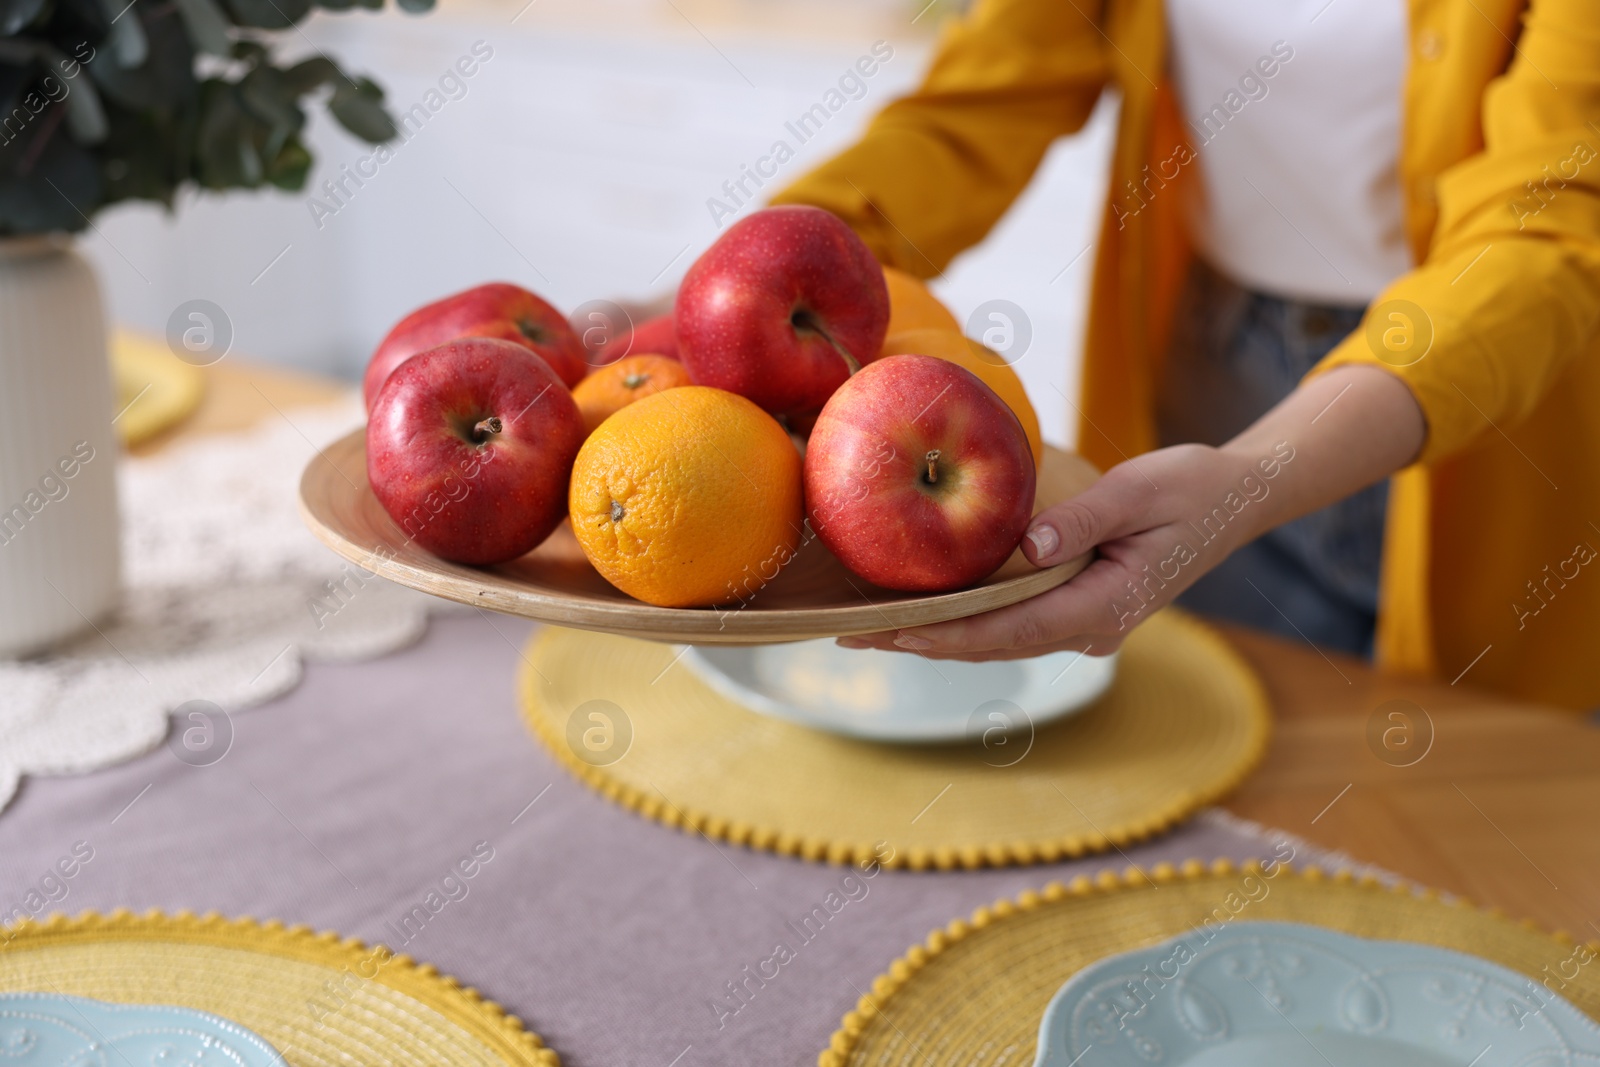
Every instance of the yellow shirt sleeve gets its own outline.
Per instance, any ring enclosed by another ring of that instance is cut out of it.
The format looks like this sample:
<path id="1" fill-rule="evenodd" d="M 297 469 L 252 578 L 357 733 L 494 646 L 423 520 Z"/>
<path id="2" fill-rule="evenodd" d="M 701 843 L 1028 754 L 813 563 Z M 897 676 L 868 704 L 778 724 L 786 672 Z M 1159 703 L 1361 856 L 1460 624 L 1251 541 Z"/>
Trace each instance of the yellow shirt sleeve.
<path id="1" fill-rule="evenodd" d="M 1591 357 L 1600 323 L 1600 23 L 1593 0 L 1535 0 L 1506 73 L 1491 83 L 1483 102 L 1484 150 L 1438 176 L 1438 220 L 1425 261 L 1374 300 L 1363 328 L 1344 340 L 1311 373 L 1352 362 L 1384 365 L 1410 386 L 1428 421 L 1428 439 L 1419 460 L 1426 463 L 1457 453 L 1482 435 L 1523 421 L 1576 360 Z"/>
<path id="2" fill-rule="evenodd" d="M 947 28 L 920 89 L 882 109 L 858 143 L 780 192 L 772 203 L 806 203 L 826 208 L 847 221 L 883 262 L 923 278 L 940 272 L 957 253 L 979 242 L 1027 184 L 1053 139 L 1080 129 L 1092 111 L 1108 75 L 1100 28 L 1101 4 L 1093 0 L 980 0 L 970 14 Z"/>

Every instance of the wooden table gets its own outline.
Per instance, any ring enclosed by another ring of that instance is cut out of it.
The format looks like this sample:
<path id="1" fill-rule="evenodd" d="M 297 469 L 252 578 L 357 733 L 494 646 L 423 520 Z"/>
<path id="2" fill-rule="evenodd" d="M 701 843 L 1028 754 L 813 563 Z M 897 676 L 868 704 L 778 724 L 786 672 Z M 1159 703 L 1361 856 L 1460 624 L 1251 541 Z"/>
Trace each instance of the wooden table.
<path id="1" fill-rule="evenodd" d="M 1276 712 L 1275 734 L 1264 763 L 1224 807 L 1241 816 L 1272 825 L 1411 879 L 1587 939 L 1600 938 L 1600 726 L 1570 712 L 1512 701 L 1474 689 L 1466 679 L 1455 685 L 1384 677 L 1361 661 L 1234 626 L 1222 629 L 1263 677 Z M 242 428 L 295 406 L 332 400 L 342 388 L 327 380 L 229 360 L 208 369 L 208 395 L 192 419 L 145 450 L 203 433 Z M 1408 714 L 1411 725 L 1386 717 L 1392 709 Z"/>
<path id="2" fill-rule="evenodd" d="M 1569 711 L 1521 703 L 1471 688 L 1466 679 L 1455 685 L 1387 678 L 1359 661 L 1235 627 L 1223 629 L 1263 676 L 1275 710 L 1275 733 L 1265 762 L 1225 806 L 1239 815 L 1273 825 L 1425 883 L 1592 941 L 1600 934 L 1600 726 Z M 1393 725 L 1381 714 L 1377 740 L 1369 742 L 1369 720 L 1381 705 L 1399 698 L 1422 708 L 1433 727 L 1431 749 L 1407 767 L 1380 759 L 1382 729 Z"/>

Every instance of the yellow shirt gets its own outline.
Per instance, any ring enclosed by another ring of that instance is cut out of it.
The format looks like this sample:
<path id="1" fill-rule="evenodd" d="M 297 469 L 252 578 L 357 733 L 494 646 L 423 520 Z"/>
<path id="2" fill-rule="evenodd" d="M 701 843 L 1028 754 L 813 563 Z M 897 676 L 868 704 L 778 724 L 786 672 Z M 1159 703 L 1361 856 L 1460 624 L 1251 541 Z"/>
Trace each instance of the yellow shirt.
<path id="1" fill-rule="evenodd" d="M 1364 328 L 1343 341 L 1312 373 L 1345 363 L 1380 363 L 1408 382 L 1426 415 L 1429 433 L 1422 457 L 1392 480 L 1381 589 L 1377 659 L 1386 667 L 1578 708 L 1600 706 L 1600 167 L 1600 7 L 1595 0 L 1409 0 L 1410 65 L 1405 84 L 1401 173 L 1407 233 L 1418 266 L 1373 301 Z M 1156 446 L 1153 399 L 1174 304 L 1189 263 L 1179 188 L 1193 173 L 1166 72 L 1166 32 L 1162 0 L 979 0 L 971 15 L 947 27 L 921 89 L 883 109 L 859 143 L 774 198 L 825 206 L 849 222 L 884 262 L 926 278 L 984 236 L 1027 183 L 1052 140 L 1079 129 L 1108 85 L 1123 97 L 1094 281 L 1083 371 L 1079 449 L 1103 468 Z"/>

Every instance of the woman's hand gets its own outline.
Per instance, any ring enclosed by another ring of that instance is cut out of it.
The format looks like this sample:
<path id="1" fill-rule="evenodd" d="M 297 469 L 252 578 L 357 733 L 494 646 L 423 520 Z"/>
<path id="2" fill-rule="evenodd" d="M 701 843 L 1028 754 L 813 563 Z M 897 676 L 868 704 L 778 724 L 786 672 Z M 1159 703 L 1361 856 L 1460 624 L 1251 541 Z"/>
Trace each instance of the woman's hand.
<path id="1" fill-rule="evenodd" d="M 1221 448 L 1186 444 L 1154 451 L 1117 465 L 1081 495 L 1038 513 L 1023 540 L 1024 553 L 1037 567 L 1059 564 L 1098 547 L 1097 558 L 1080 574 L 1059 587 L 1012 606 L 947 623 L 840 639 L 846 647 L 913 651 L 929 657 L 980 660 L 1024 658 L 1067 649 L 1102 655 L 1114 652 L 1137 624 L 1171 601 L 1238 547 L 1265 531 L 1372 484 L 1415 459 L 1427 432 L 1419 405 L 1400 378 L 1371 366 L 1344 366 L 1309 379 L 1242 434 Z"/>
<path id="2" fill-rule="evenodd" d="M 1256 522 L 1278 476 L 1293 459 L 1293 448 L 1284 442 L 1281 456 L 1269 453 L 1258 460 L 1203 445 L 1182 445 L 1155 451 L 1114 467 L 1082 494 L 1036 515 L 1023 540 L 1024 554 L 1038 567 L 1056 565 L 1098 548 L 1097 558 L 1080 574 L 1059 587 L 1006 608 L 917 630 L 841 639 L 842 645 L 917 651 L 934 658 L 1013 659 L 1070 649 L 1101 655 L 1115 651 L 1135 625 L 1175 597 L 1234 550 L 1267 527 Z"/>

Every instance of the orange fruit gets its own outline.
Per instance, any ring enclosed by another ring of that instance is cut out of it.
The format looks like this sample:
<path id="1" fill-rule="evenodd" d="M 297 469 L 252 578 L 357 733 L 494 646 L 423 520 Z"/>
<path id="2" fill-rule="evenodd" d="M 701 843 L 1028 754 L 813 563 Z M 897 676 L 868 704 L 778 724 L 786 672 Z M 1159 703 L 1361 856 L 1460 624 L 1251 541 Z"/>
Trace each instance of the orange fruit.
<path id="1" fill-rule="evenodd" d="M 891 333 L 886 339 L 881 355 L 918 354 L 948 360 L 969 370 L 994 391 L 1016 415 L 1027 437 L 1037 470 L 1043 460 L 1043 444 L 1038 417 L 1017 374 L 998 353 L 951 330 L 924 328 Z"/>
<path id="2" fill-rule="evenodd" d="M 597 368 L 575 386 L 571 392 L 583 418 L 586 434 L 590 433 L 610 415 L 643 397 L 671 388 L 692 384 L 688 370 L 679 362 L 661 355 L 643 354 L 627 357 L 614 363 Z"/>
<path id="3" fill-rule="evenodd" d="M 689 385 L 646 396 L 606 419 L 580 448 L 571 475 L 569 502 L 572 527 L 586 556 L 599 573 L 620 590 L 647 603 L 671 608 L 746 602 L 796 554 L 803 528 L 801 457 L 779 422 L 746 398 L 719 389 Z"/>
<path id="4" fill-rule="evenodd" d="M 883 272 L 890 299 L 890 318 L 886 336 L 913 329 L 938 328 L 961 332 L 960 324 L 953 315 L 920 280 L 898 269 L 885 266 Z"/>

